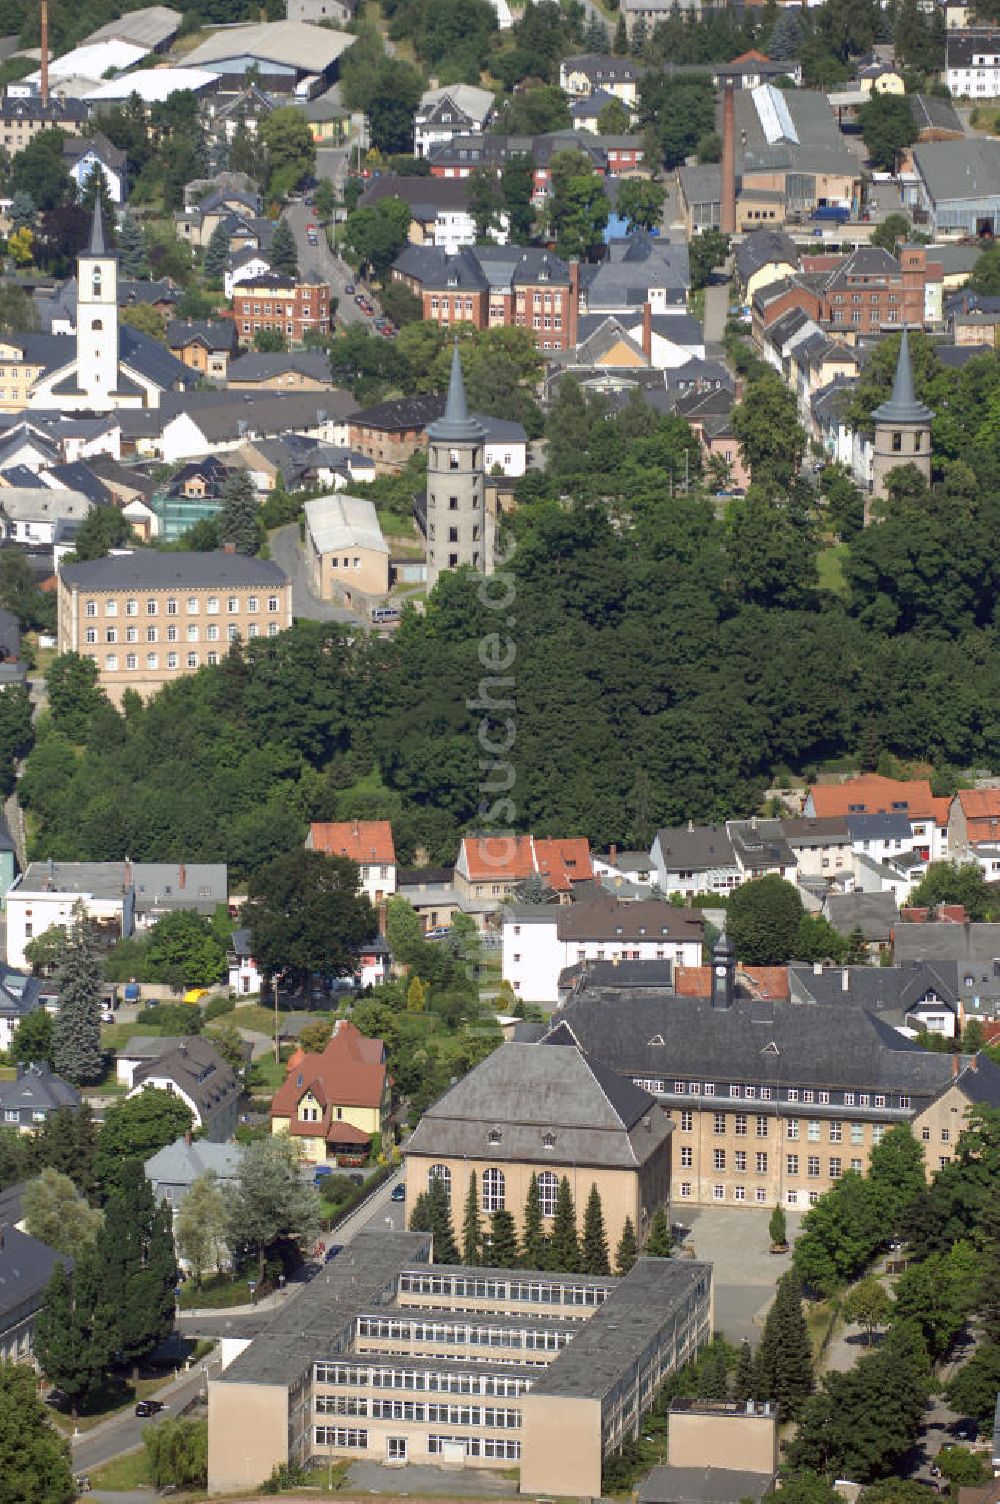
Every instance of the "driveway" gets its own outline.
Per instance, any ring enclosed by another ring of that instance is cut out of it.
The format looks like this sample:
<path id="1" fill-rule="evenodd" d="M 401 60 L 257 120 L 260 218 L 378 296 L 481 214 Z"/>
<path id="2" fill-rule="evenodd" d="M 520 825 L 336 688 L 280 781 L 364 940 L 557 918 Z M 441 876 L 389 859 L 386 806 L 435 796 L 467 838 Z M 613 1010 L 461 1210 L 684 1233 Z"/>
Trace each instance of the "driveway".
<path id="1" fill-rule="evenodd" d="M 315 597 L 310 590 L 303 549 L 300 540 L 298 524 L 292 523 L 277 529 L 269 535 L 269 546 L 272 559 L 281 567 L 292 582 L 293 596 L 293 613 L 295 617 L 325 622 L 336 622 L 355 626 L 368 626 L 365 621 L 346 608 Z"/>
<path id="2" fill-rule="evenodd" d="M 732 1208 L 712 1207 L 690 1208 L 676 1202 L 672 1209 L 675 1217 L 691 1230 L 683 1246 L 693 1248 L 695 1258 L 713 1262 L 714 1310 L 714 1329 L 736 1345 L 746 1339 L 755 1344 L 758 1340 L 778 1281 L 791 1265 L 791 1255 L 772 1255 L 769 1251 L 768 1223 L 772 1209 L 764 1207 Z M 789 1210 L 786 1214 L 790 1242 L 797 1236 L 800 1216 Z"/>

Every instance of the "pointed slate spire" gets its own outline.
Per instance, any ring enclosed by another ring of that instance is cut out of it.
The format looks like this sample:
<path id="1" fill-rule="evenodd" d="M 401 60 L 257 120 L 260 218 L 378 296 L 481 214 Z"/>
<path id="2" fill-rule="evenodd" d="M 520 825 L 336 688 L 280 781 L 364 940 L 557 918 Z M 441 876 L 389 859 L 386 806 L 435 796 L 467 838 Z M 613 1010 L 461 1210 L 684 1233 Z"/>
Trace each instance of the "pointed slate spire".
<path id="1" fill-rule="evenodd" d="M 894 425 L 907 424 L 928 424 L 933 416 L 932 411 L 915 397 L 907 331 L 904 327 L 900 344 L 891 397 L 874 411 L 873 418 L 877 423 Z"/>
<path id="2" fill-rule="evenodd" d="M 444 415 L 427 427 L 428 437 L 443 443 L 483 441 L 486 431 L 476 418 L 469 416 L 458 344 L 457 335 L 454 341 L 451 369 Z"/>
<path id="3" fill-rule="evenodd" d="M 100 191 L 95 196 L 94 211 L 92 223 L 89 250 L 90 255 L 96 257 L 104 257 L 106 252 Z"/>

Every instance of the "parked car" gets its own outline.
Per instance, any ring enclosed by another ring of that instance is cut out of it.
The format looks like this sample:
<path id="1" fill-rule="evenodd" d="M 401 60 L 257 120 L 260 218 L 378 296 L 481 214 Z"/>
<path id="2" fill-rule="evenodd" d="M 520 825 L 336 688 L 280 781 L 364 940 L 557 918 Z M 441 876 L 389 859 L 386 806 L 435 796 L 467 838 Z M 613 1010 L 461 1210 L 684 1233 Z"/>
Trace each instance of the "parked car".
<path id="1" fill-rule="evenodd" d="M 405 1186 L 402 1182 L 394 1186 L 389 1199 L 394 1202 L 401 1202 L 405 1201 Z"/>
<path id="2" fill-rule="evenodd" d="M 331 1167 L 326 1165 L 319 1165 L 314 1168 L 313 1175 L 313 1180 L 315 1185 L 321 1184 L 324 1179 L 332 1175 L 333 1171 Z"/>
<path id="3" fill-rule="evenodd" d="M 315 231 L 307 232 L 307 243 L 311 246 L 318 246 L 318 238 Z"/>
<path id="4" fill-rule="evenodd" d="M 324 1262 L 329 1263 L 342 1251 L 343 1245 L 333 1244 L 326 1251 Z"/>
<path id="5" fill-rule="evenodd" d="M 354 296 L 356 291 L 355 285 L 352 283 L 347 283 L 345 286 L 345 294 L 349 296 Z"/>
<path id="6" fill-rule="evenodd" d="M 436 941 L 445 939 L 450 933 L 450 927 L 446 926 L 434 926 L 426 931 L 424 938 L 429 941 Z"/>
<path id="7" fill-rule="evenodd" d="M 154 1416 L 165 1408 L 164 1403 L 154 1399 L 148 1399 L 146 1400 L 140 1400 L 135 1407 L 135 1416 L 142 1418 Z"/>

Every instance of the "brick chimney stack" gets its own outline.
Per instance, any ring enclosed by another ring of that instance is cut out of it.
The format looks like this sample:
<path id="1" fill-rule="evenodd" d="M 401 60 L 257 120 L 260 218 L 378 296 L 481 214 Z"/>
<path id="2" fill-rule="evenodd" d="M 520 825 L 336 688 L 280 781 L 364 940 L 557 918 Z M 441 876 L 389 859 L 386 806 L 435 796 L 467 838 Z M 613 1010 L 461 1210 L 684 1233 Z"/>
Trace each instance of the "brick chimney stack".
<path id="1" fill-rule="evenodd" d="M 572 259 L 569 263 L 569 274 L 570 284 L 568 302 L 567 335 L 567 348 L 572 350 L 576 348 L 578 334 L 579 302 L 579 276 L 580 268 L 578 259 Z"/>
<path id="2" fill-rule="evenodd" d="M 646 301 L 643 306 L 642 329 L 642 352 L 648 361 L 652 362 L 652 310 L 650 301 Z"/>
<path id="3" fill-rule="evenodd" d="M 48 66 L 48 0 L 40 0 L 40 48 L 41 52 L 40 69 L 40 95 L 43 105 L 47 104 L 49 97 Z"/>
<path id="4" fill-rule="evenodd" d="M 736 229 L 736 162 L 735 139 L 735 97 L 733 80 L 727 77 L 723 84 L 723 137 L 721 163 L 721 202 L 720 227 L 723 233 L 733 235 Z"/>

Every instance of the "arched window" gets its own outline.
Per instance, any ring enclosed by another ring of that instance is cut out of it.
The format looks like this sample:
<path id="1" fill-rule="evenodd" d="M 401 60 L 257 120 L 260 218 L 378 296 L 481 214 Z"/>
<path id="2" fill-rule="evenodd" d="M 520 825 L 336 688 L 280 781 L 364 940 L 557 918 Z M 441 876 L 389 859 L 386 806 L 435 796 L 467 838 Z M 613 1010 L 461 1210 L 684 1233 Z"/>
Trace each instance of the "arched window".
<path id="1" fill-rule="evenodd" d="M 442 1183 L 447 1201 L 450 1205 L 451 1197 L 452 1179 L 450 1169 L 445 1165 L 440 1163 L 431 1166 L 428 1172 L 428 1190 L 432 1185 L 433 1181 L 437 1180 Z"/>
<path id="2" fill-rule="evenodd" d="M 91 327 L 93 332 L 103 332 L 103 319 L 93 319 Z"/>
<path id="3" fill-rule="evenodd" d="M 489 1213 L 505 1209 L 505 1177 L 503 1171 L 492 1167 L 485 1170 L 482 1177 L 482 1208 L 485 1213 Z"/>
<path id="4" fill-rule="evenodd" d="M 541 1214 L 545 1218 L 555 1217 L 556 1203 L 558 1191 L 558 1178 L 553 1172 L 542 1172 L 537 1179 L 539 1205 Z"/>
<path id="5" fill-rule="evenodd" d="M 94 268 L 92 282 L 92 290 L 94 298 L 100 297 L 102 289 L 102 275 L 99 267 Z"/>

